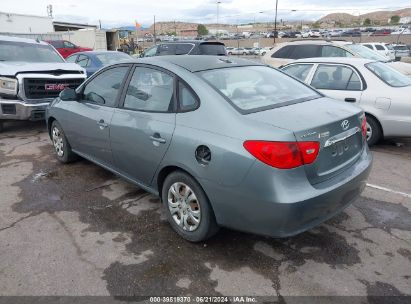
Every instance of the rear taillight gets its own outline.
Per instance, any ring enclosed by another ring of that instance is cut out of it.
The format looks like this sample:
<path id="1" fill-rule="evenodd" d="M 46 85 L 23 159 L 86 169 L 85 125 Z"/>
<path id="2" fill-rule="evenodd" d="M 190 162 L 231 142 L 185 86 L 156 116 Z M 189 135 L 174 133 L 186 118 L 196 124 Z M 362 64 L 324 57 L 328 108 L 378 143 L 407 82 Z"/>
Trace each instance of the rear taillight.
<path id="1" fill-rule="evenodd" d="M 314 162 L 318 155 L 320 145 L 319 142 L 281 142 L 259 141 L 249 140 L 251 141 L 245 141 L 243 145 L 246 150 L 259 160 L 270 166 L 281 169 L 289 169 L 293 168 Z"/>
<path id="2" fill-rule="evenodd" d="M 367 124 L 365 114 L 362 119 L 361 125 L 361 129 L 362 133 L 364 139 L 366 139 L 367 135 Z"/>

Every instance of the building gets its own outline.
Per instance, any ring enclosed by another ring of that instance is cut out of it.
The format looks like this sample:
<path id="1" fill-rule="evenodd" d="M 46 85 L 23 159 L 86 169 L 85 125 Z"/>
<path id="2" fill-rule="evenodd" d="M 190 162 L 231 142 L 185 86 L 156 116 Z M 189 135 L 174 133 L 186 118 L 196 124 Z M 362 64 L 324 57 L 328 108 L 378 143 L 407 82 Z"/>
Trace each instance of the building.
<path id="1" fill-rule="evenodd" d="M 411 16 L 407 16 L 409 17 L 401 17 L 399 21 L 400 24 L 410 24 L 411 22 Z"/>
<path id="2" fill-rule="evenodd" d="M 21 34 L 40 33 L 48 33 L 54 31 L 52 17 L 40 16 L 28 15 L 16 14 L 12 13 L 0 12 L 0 33 L 17 33 Z"/>
<path id="3" fill-rule="evenodd" d="M 197 29 L 181 29 L 183 30 L 179 30 L 179 35 L 183 37 L 196 37 L 198 36 L 198 32 Z"/>
<path id="4" fill-rule="evenodd" d="M 54 21 L 53 23 L 54 31 L 58 32 L 61 31 L 74 31 L 83 29 L 86 30 L 95 30 L 97 29 L 97 25 L 81 24 L 77 23 L 63 22 L 58 21 Z"/>

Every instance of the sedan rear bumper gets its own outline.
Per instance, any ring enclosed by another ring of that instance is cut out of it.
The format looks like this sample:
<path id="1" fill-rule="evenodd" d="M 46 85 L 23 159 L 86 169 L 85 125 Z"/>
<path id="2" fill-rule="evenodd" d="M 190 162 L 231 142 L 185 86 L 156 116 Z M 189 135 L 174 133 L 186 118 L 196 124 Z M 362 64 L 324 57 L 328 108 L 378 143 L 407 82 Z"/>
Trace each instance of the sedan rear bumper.
<path id="1" fill-rule="evenodd" d="M 216 215 L 217 222 L 222 226 L 252 233 L 274 237 L 286 237 L 298 234 L 314 227 L 334 216 L 352 203 L 360 194 L 365 187 L 367 178 L 371 169 L 372 157 L 367 147 L 357 161 L 345 171 L 333 178 L 315 185 L 309 183 L 302 167 L 291 170 L 276 170 L 257 161 L 243 182 L 234 189 L 220 186 L 208 181 L 201 181 L 209 197 Z"/>

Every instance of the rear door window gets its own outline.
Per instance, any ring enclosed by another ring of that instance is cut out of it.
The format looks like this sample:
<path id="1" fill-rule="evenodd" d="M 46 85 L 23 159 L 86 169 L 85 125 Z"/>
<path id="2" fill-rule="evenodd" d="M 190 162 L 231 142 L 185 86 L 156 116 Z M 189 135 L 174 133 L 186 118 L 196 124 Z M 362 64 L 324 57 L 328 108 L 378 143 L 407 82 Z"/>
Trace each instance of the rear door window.
<path id="1" fill-rule="evenodd" d="M 321 57 L 352 57 L 352 55 L 347 51 L 339 47 L 324 45 L 321 49 Z"/>
<path id="2" fill-rule="evenodd" d="M 176 44 L 162 44 L 158 46 L 157 55 L 161 56 L 168 55 L 175 55 L 176 53 Z"/>
<path id="3" fill-rule="evenodd" d="M 61 41 L 49 41 L 49 45 L 50 44 L 56 48 L 64 48 L 63 42 Z"/>
<path id="4" fill-rule="evenodd" d="M 381 45 L 375 45 L 376 50 L 380 50 L 379 51 L 381 50 L 383 51 L 386 49 Z"/>
<path id="5" fill-rule="evenodd" d="M 178 90 L 178 95 L 179 107 L 183 112 L 188 111 L 196 109 L 198 107 L 199 103 L 197 96 L 193 93 L 193 91 L 186 86 L 182 81 L 179 81 Z"/>
<path id="6" fill-rule="evenodd" d="M 321 45 L 296 45 L 293 50 L 289 56 L 290 59 L 300 59 L 318 57 L 320 56 L 321 49 Z"/>
<path id="7" fill-rule="evenodd" d="M 91 62 L 88 56 L 82 54 L 80 55 L 79 55 L 77 60 L 76 63 L 80 65 L 82 67 L 86 67 L 90 66 Z"/>
<path id="8" fill-rule="evenodd" d="M 320 64 L 317 69 L 314 75 L 312 80 L 311 85 L 317 89 L 332 90 L 348 90 L 357 91 L 362 89 L 361 81 L 357 74 L 351 67 L 339 65 L 324 65 Z"/>
<path id="9" fill-rule="evenodd" d="M 176 47 L 175 54 L 178 55 L 184 55 L 189 53 L 193 47 L 193 45 L 191 44 L 186 43 L 182 44 L 177 44 Z"/>

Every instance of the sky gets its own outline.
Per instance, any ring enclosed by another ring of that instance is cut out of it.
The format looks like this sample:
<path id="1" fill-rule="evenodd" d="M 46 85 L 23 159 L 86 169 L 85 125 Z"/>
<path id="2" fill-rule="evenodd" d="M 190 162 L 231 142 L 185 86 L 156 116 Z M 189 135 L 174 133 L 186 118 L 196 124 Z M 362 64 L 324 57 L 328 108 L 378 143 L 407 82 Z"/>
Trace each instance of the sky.
<path id="1" fill-rule="evenodd" d="M 221 3 L 217 5 L 217 0 L 128 0 L 0 0 L 0 11 L 5 12 L 38 15 L 43 16 L 47 15 L 47 5 L 51 4 L 53 8 L 53 16 L 55 21 L 61 21 L 96 24 L 101 20 L 102 28 L 108 28 L 134 24 L 134 20 L 147 27 L 153 23 L 153 16 L 156 15 L 156 21 L 178 21 L 202 23 L 217 23 L 217 6 L 218 6 L 219 23 L 228 23 L 273 22 L 276 0 L 220 0 Z M 394 10 L 411 6 L 410 0 L 397 0 L 393 1 L 379 0 L 311 0 L 307 1 L 295 0 L 278 0 L 278 20 L 282 19 L 287 21 L 308 20 L 316 20 L 329 13 L 338 12 L 344 12 L 357 15 L 377 10 Z"/>

